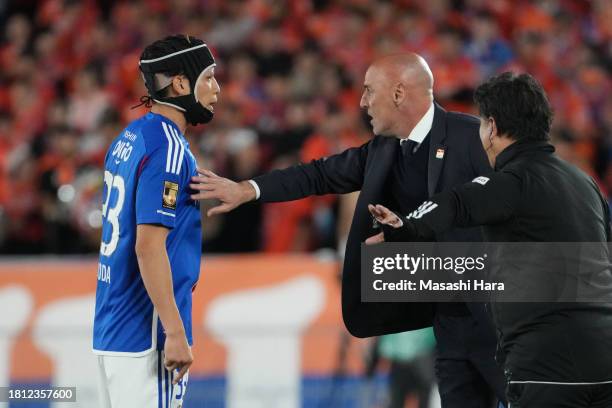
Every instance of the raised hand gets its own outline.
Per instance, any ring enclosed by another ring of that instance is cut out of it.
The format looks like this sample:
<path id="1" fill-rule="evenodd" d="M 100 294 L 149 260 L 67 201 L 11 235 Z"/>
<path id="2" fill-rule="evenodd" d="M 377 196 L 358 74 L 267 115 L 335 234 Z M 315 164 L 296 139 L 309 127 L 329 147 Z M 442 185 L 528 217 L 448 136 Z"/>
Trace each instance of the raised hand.
<path id="1" fill-rule="evenodd" d="M 394 228 L 399 228 L 403 226 L 403 221 L 393 212 L 385 207 L 381 205 L 375 205 L 369 204 L 368 209 L 372 215 L 376 220 L 379 224 L 388 225 Z"/>
<path id="2" fill-rule="evenodd" d="M 377 222 L 382 225 L 386 225 L 390 226 L 394 228 L 399 228 L 403 226 L 402 220 L 394 213 L 385 207 L 381 205 L 373 205 L 368 205 L 368 209 Z M 384 231 L 378 234 L 370 237 L 366 239 L 365 243 L 368 245 L 374 245 L 385 241 Z"/>

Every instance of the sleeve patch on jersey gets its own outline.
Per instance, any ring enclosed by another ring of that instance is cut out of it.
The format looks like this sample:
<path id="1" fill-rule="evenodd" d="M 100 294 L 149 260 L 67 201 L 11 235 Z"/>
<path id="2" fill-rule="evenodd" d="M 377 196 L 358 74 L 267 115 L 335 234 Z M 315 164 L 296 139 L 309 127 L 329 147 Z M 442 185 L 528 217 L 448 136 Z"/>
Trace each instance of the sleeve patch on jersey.
<path id="1" fill-rule="evenodd" d="M 480 184 L 484 186 L 490 179 L 488 177 L 480 176 L 472 180 L 472 182 L 474 182 Z"/>
<path id="2" fill-rule="evenodd" d="M 177 200 L 179 185 L 176 183 L 168 181 L 164 181 L 164 188 L 162 200 L 162 206 L 167 209 L 176 210 Z"/>

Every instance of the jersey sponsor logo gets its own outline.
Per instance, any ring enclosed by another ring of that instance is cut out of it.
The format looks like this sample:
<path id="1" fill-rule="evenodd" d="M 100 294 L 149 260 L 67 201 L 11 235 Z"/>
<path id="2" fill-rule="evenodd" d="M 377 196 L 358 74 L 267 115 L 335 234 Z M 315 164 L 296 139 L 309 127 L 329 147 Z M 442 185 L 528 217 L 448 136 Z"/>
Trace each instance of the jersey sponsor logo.
<path id="1" fill-rule="evenodd" d="M 418 207 L 418 209 L 409 214 L 406 218 L 409 219 L 419 219 L 423 217 L 423 216 L 438 207 L 438 204 L 435 203 L 430 201 L 426 201 L 422 205 Z"/>
<path id="2" fill-rule="evenodd" d="M 164 189 L 162 201 L 162 206 L 167 209 L 176 210 L 177 199 L 179 186 L 178 184 L 170 181 L 164 181 Z"/>
<path id="3" fill-rule="evenodd" d="M 488 177 L 480 176 L 472 180 L 472 182 L 480 184 L 484 186 L 490 179 Z"/>
<path id="4" fill-rule="evenodd" d="M 178 175 L 180 171 L 184 155 L 185 149 L 184 145 L 181 142 L 177 131 L 172 126 L 168 126 L 165 122 L 162 122 L 162 126 L 164 130 L 165 135 L 168 142 L 168 146 L 166 162 L 166 172 Z"/>

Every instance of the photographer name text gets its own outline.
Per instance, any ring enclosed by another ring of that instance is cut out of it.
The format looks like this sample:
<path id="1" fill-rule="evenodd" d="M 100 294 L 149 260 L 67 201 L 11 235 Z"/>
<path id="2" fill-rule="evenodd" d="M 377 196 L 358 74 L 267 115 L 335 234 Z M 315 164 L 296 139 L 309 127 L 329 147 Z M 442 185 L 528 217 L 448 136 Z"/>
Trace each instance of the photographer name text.
<path id="1" fill-rule="evenodd" d="M 461 280 L 454 282 L 438 282 L 431 280 L 420 280 L 416 282 L 404 279 L 396 282 L 386 282 L 379 279 L 373 281 L 373 289 L 376 291 L 428 291 L 432 292 L 443 291 L 504 291 L 504 283 L 496 282 L 488 282 L 482 279 L 466 280 Z"/>

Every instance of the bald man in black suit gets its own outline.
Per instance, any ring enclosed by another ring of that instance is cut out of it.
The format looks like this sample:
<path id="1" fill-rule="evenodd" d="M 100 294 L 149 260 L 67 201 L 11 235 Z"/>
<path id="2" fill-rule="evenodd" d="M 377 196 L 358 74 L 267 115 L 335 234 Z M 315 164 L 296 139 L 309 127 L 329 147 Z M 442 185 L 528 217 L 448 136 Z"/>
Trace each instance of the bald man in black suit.
<path id="1" fill-rule="evenodd" d="M 366 72 L 360 105 L 370 116 L 375 137 L 360 147 L 349 149 L 339 154 L 281 170 L 275 170 L 255 178 L 237 183 L 205 170 L 200 171 L 201 175 L 193 179 L 194 199 L 219 199 L 221 204 L 209 210 L 209 215 L 224 213 L 248 201 L 274 202 L 296 200 L 310 195 L 339 194 L 360 191 L 347 243 L 342 280 L 342 308 L 345 325 L 351 334 L 358 337 L 374 336 L 417 329 L 433 325 L 437 341 L 436 371 L 443 408 L 491 408 L 496 398 L 504 400 L 504 376 L 494 361 L 496 339 L 492 324 L 482 304 L 464 303 L 361 303 L 360 272 L 360 244 L 375 232 L 367 207 L 368 203 L 380 203 L 404 213 L 410 212 L 432 195 L 455 187 L 491 171 L 478 134 L 479 120 L 469 115 L 446 111 L 433 101 L 433 77 L 425 60 L 414 53 L 387 56 L 375 61 Z M 456 229 L 436 237 L 436 241 L 482 241 L 480 229 Z"/>

